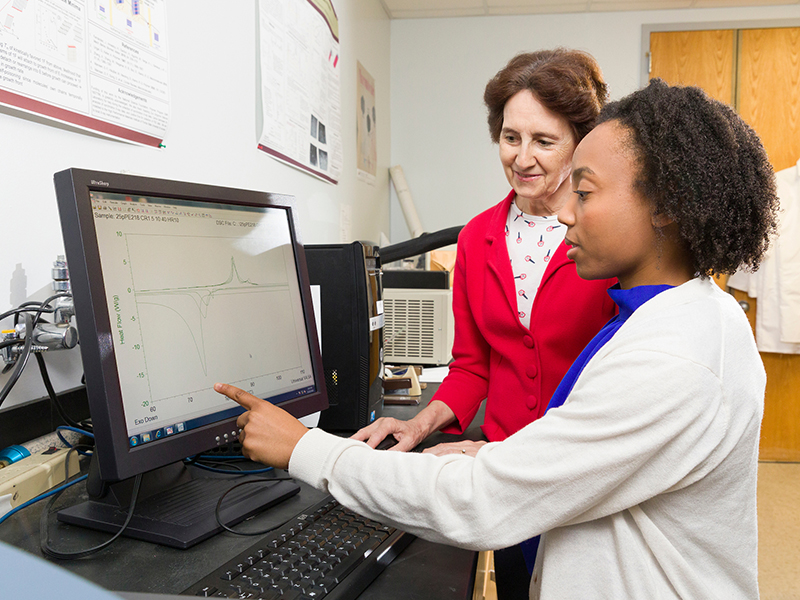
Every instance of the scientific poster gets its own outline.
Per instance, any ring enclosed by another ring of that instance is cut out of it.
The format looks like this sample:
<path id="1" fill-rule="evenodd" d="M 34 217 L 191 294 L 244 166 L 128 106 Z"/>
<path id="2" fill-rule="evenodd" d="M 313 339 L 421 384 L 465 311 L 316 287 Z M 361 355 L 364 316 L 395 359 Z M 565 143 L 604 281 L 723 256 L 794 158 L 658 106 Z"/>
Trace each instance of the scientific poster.
<path id="1" fill-rule="evenodd" d="M 377 150 L 376 133 L 375 87 L 373 78 L 358 61 L 357 68 L 357 173 L 359 179 L 375 185 L 376 176 Z"/>
<path id="2" fill-rule="evenodd" d="M 169 68 L 167 54 L 165 0 L 8 0 L 0 5 L 0 102 L 5 105 L 120 139 L 157 147 L 161 144 L 169 121 Z"/>
<path id="3" fill-rule="evenodd" d="M 341 175 L 343 161 L 341 135 L 339 39 L 338 34 L 338 19 L 330 0 L 259 0 L 260 31 L 261 95 L 263 127 L 257 148 L 277 159 L 336 185 Z"/>

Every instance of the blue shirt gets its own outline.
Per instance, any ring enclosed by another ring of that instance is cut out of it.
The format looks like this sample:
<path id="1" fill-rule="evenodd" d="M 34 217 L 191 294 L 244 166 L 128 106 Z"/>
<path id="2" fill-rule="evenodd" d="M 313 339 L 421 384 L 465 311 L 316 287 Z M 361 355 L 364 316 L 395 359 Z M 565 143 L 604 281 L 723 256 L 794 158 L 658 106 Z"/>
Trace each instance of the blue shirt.
<path id="1" fill-rule="evenodd" d="M 635 310 L 643 304 L 657 295 L 674 286 L 664 285 L 658 285 L 638 286 L 627 290 L 619 289 L 618 284 L 607 291 L 609 295 L 618 307 L 619 313 L 608 322 L 589 343 L 577 358 L 565 375 L 551 398 L 546 411 L 561 406 L 571 392 L 579 376 L 589 361 L 614 335 Z"/>

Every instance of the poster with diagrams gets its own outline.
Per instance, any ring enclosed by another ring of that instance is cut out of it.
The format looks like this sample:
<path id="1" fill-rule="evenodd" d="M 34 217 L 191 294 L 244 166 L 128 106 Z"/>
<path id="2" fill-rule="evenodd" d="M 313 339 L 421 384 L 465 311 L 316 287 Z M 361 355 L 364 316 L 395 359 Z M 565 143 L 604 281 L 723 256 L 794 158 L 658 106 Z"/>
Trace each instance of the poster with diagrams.
<path id="1" fill-rule="evenodd" d="M 263 126 L 257 147 L 276 159 L 335 184 L 340 178 L 343 160 L 341 134 L 339 41 L 337 17 L 330 0 L 259 0 L 260 31 L 260 63 L 261 105 Z"/>
<path id="2" fill-rule="evenodd" d="M 356 109 L 357 125 L 357 175 L 359 179 L 375 186 L 377 167 L 376 109 L 375 104 L 375 86 L 374 79 L 358 61 L 357 66 L 357 105 Z"/>
<path id="3" fill-rule="evenodd" d="M 154 147 L 160 146 L 167 128 L 170 110 L 165 0 L 8 0 L 0 3 L 0 103 L 8 106 L 112 137 Z"/>

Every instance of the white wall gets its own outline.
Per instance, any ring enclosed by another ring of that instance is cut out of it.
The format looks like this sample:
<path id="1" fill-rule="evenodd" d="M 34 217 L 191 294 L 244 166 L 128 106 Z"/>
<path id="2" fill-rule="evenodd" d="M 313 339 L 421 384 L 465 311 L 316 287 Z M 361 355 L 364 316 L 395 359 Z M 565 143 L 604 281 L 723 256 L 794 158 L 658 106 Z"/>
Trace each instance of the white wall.
<path id="1" fill-rule="evenodd" d="M 740 21 L 744 26 L 758 20 L 800 19 L 800 7 L 796 5 L 752 8 L 704 9 L 436 19 L 399 20 L 391 22 L 392 140 L 391 162 L 402 166 L 423 227 L 428 232 L 465 223 L 474 215 L 500 201 L 510 189 L 503 174 L 495 146 L 490 142 L 482 98 L 486 82 L 518 52 L 563 46 L 581 49 L 594 54 L 602 68 L 613 99 L 617 99 L 637 89 L 640 83 L 642 25 L 659 23 L 720 22 Z M 408 239 L 409 233 L 393 190 L 391 239 L 394 243 Z"/>
<path id="2" fill-rule="evenodd" d="M 378 0 L 336 0 L 335 7 L 340 21 L 342 128 L 344 155 L 343 173 L 339 185 L 331 185 L 284 165 L 257 150 L 256 111 L 256 0 L 218 3 L 211 0 L 169 0 L 167 25 L 172 99 L 170 127 L 165 139 L 166 149 L 159 150 L 91 137 L 0 112 L 0 200 L 3 228 L 0 256 L 0 312 L 29 298 L 42 299 L 49 294 L 51 262 L 64 251 L 52 182 L 53 173 L 71 167 L 128 172 L 156 177 L 292 194 L 297 198 L 301 239 L 306 243 L 333 243 L 358 239 L 377 240 L 389 227 L 388 173 L 390 144 L 390 23 Z M 356 179 L 356 60 L 375 78 L 376 89 L 378 178 L 374 187 Z M 48 362 L 57 390 L 78 386 L 82 372 L 78 350 L 49 354 Z M 33 359 L 3 408 L 46 395 Z M 352 238 L 341 240 L 340 219 L 343 208 L 352 214 Z M 16 270 L 15 289 L 11 292 L 11 281 Z M 8 375 L 0 377 L 0 386 L 4 385 Z"/>

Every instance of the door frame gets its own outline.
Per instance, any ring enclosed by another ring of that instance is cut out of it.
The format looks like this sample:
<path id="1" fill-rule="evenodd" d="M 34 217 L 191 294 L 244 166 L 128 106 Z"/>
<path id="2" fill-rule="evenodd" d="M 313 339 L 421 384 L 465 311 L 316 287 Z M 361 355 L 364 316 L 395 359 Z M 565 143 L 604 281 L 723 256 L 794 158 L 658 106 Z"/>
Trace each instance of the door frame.
<path id="1" fill-rule="evenodd" d="M 649 84 L 650 44 L 650 33 L 654 32 L 675 31 L 692 31 L 730 29 L 737 30 L 771 28 L 785 28 L 800 27 L 800 18 L 792 18 L 790 19 L 773 19 L 737 21 L 714 21 L 644 24 L 642 26 L 640 61 L 640 86 L 645 87 Z"/>

